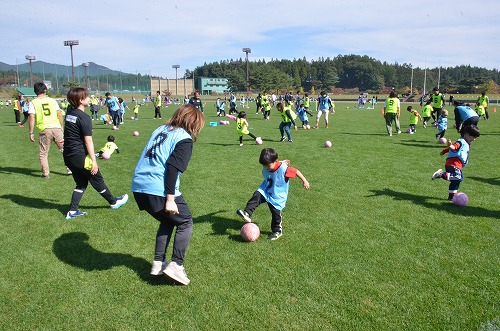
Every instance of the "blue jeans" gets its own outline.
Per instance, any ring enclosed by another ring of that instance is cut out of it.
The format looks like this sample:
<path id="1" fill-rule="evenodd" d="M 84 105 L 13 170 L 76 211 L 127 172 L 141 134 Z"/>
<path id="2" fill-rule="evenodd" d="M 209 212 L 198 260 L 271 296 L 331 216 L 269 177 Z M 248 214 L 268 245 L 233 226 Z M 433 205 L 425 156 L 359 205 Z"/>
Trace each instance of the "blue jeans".
<path id="1" fill-rule="evenodd" d="M 284 123 L 286 122 L 281 122 L 279 126 L 279 130 L 280 130 L 281 137 L 284 137 L 284 133 L 285 131 L 289 141 L 293 140 L 292 139 L 291 132 L 290 133 L 290 128 L 292 123 L 290 122 Z"/>

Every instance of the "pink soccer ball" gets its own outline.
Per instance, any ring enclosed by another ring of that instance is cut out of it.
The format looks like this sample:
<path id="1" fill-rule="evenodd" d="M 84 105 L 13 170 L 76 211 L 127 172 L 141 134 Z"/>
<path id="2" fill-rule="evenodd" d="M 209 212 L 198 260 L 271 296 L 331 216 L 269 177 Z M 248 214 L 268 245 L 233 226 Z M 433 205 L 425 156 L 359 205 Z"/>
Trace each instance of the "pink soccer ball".
<path id="1" fill-rule="evenodd" d="M 411 132 L 411 128 L 408 128 L 406 131 L 406 133 L 410 133 Z"/>
<path id="2" fill-rule="evenodd" d="M 260 230 L 258 226 L 254 223 L 246 223 L 241 229 L 240 233 L 243 240 L 243 241 L 248 242 L 253 242 L 257 240 L 259 238 L 260 234 Z"/>
<path id="3" fill-rule="evenodd" d="M 255 140 L 255 141 L 257 145 L 261 145 L 263 142 L 261 137 L 257 137 Z"/>
<path id="4" fill-rule="evenodd" d="M 464 193 L 460 192 L 456 194 L 455 195 L 452 201 L 455 206 L 464 207 L 467 205 L 469 200 L 467 195 Z"/>
<path id="5" fill-rule="evenodd" d="M 306 125 L 306 129 L 309 129 L 307 130 L 311 129 L 311 126 L 310 125 Z"/>
<path id="6" fill-rule="evenodd" d="M 109 159 L 110 158 L 110 154 L 109 154 L 105 152 L 104 151 L 101 155 L 102 158 L 105 159 Z"/>
<path id="7" fill-rule="evenodd" d="M 446 144 L 447 143 L 447 139 L 443 137 L 444 138 L 440 138 L 439 140 L 439 144 Z"/>
<path id="8" fill-rule="evenodd" d="M 331 148 L 332 146 L 332 142 L 330 141 L 326 141 L 324 144 L 325 147 L 327 148 Z"/>
<path id="9" fill-rule="evenodd" d="M 135 136 L 139 136 L 139 132 L 138 131 L 134 131 L 133 134 Z"/>

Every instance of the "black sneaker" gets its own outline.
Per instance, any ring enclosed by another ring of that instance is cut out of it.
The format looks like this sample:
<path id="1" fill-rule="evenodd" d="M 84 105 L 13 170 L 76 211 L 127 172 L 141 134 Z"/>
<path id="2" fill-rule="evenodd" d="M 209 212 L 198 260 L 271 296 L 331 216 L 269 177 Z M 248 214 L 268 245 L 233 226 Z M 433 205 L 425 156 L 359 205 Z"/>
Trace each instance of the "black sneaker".
<path id="1" fill-rule="evenodd" d="M 279 239 L 282 235 L 282 232 L 275 232 L 273 233 L 268 236 L 268 240 L 275 240 Z"/>
<path id="2" fill-rule="evenodd" d="M 248 223 L 252 222 L 250 215 L 246 212 L 242 210 L 238 209 L 236 212 L 244 221 Z"/>
<path id="3" fill-rule="evenodd" d="M 284 142 L 286 139 L 286 137 L 282 137 L 280 140 L 280 142 Z"/>

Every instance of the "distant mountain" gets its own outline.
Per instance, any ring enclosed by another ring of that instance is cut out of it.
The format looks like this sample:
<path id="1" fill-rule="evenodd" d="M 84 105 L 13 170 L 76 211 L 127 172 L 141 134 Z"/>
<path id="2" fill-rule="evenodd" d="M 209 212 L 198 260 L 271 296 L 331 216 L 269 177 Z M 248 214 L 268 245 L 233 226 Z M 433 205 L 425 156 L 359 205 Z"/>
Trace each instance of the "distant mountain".
<path id="1" fill-rule="evenodd" d="M 72 70 L 71 66 L 62 65 L 49 63 L 42 61 L 32 61 L 32 68 L 33 74 L 43 75 L 44 74 L 51 74 L 61 76 L 71 75 Z M 123 72 L 112 70 L 106 67 L 97 64 L 92 62 L 88 62 L 89 65 L 88 70 L 88 76 L 107 75 L 115 75 L 124 74 Z M 0 63 L 0 71 L 14 71 L 18 70 L 21 72 L 30 72 L 30 67 L 29 63 L 24 63 L 16 65 L 11 65 L 1 62 Z M 81 65 L 75 65 L 74 69 L 77 76 L 85 76 L 85 67 Z"/>

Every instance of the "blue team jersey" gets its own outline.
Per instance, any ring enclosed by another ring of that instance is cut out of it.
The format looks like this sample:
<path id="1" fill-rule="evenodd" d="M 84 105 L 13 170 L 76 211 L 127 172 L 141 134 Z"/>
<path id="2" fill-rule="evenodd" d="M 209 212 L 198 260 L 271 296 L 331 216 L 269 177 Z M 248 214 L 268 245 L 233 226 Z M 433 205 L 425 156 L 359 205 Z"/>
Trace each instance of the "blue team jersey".
<path id="1" fill-rule="evenodd" d="M 322 110 L 328 110 L 330 106 L 330 104 L 329 100 L 330 100 L 329 96 L 324 97 L 320 96 L 318 99 L 319 109 Z"/>
<path id="2" fill-rule="evenodd" d="M 473 117 L 478 116 L 476 112 L 471 108 L 468 106 L 457 106 L 456 108 L 458 109 L 460 116 L 461 121 L 464 122 L 470 118 Z"/>
<path id="3" fill-rule="evenodd" d="M 163 125 L 154 131 L 151 136 L 136 165 L 132 182 L 132 191 L 135 192 L 159 196 L 166 197 L 165 179 L 166 175 L 165 173 L 168 159 L 174 150 L 177 143 L 182 140 L 188 139 L 192 139 L 188 132 L 181 128 L 172 129 L 169 125 Z M 181 192 L 179 191 L 180 181 L 180 172 L 178 172 L 175 188 L 175 196 L 180 196 Z"/>
<path id="4" fill-rule="evenodd" d="M 463 166 L 466 166 L 468 162 L 469 153 L 470 147 L 468 143 L 462 138 L 460 138 L 456 141 L 461 143 L 461 147 L 457 150 L 452 150 L 450 149 L 448 154 L 447 159 L 455 157 L 460 159 L 462 162 Z"/>
<path id="5" fill-rule="evenodd" d="M 308 118 L 305 108 L 299 108 L 297 112 L 297 114 L 300 120 L 303 121 L 308 121 Z"/>
<path id="6" fill-rule="evenodd" d="M 119 102 L 117 98 L 113 96 L 111 99 L 107 99 L 107 97 L 104 102 L 110 111 L 116 111 L 120 110 Z"/>
<path id="7" fill-rule="evenodd" d="M 437 127 L 439 131 L 442 131 L 447 129 L 447 124 L 448 120 L 447 117 L 440 116 L 437 122 Z"/>
<path id="8" fill-rule="evenodd" d="M 280 167 L 276 170 L 272 172 L 264 168 L 263 168 L 262 172 L 264 180 L 259 187 L 258 191 L 263 195 L 267 202 L 274 206 L 276 209 L 281 210 L 285 207 L 288 195 L 289 185 L 289 181 L 286 179 L 285 174 L 288 167 L 285 163 L 281 163 Z"/>

